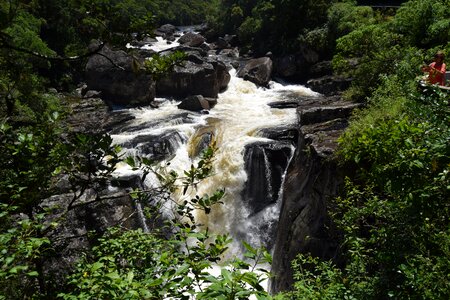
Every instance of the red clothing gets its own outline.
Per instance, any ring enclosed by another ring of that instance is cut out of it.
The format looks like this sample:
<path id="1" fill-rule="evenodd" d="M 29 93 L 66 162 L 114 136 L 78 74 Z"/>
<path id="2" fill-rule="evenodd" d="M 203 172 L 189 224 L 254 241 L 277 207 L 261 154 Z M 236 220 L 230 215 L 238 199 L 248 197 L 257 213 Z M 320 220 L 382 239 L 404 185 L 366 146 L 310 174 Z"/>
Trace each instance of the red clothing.
<path id="1" fill-rule="evenodd" d="M 429 82 L 432 84 L 438 83 L 440 85 L 444 86 L 445 84 L 445 77 L 446 67 L 445 63 L 438 64 L 434 62 L 429 65 L 430 66 L 429 77 Z"/>

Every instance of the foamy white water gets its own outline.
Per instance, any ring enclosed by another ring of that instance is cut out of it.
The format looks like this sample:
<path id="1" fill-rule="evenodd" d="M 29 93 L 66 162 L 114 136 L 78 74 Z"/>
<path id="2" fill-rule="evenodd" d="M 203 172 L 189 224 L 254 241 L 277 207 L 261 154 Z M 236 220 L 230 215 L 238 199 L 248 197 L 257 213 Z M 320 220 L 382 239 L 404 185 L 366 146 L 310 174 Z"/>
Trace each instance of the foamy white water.
<path id="1" fill-rule="evenodd" d="M 279 205 L 273 205 L 249 218 L 250 213 L 240 197 L 244 188 L 247 176 L 244 166 L 244 152 L 245 146 L 256 141 L 268 141 L 268 139 L 258 136 L 259 131 L 265 128 L 285 126 L 296 123 L 296 114 L 295 109 L 280 109 L 270 108 L 267 104 L 275 101 L 279 101 L 284 97 L 293 97 L 305 95 L 315 95 L 315 93 L 302 86 L 271 83 L 271 89 L 258 88 L 252 83 L 236 77 L 235 72 L 231 71 L 232 77 L 227 90 L 219 95 L 217 105 L 206 115 L 198 114 L 177 109 L 178 102 L 166 100 L 158 109 L 145 108 L 133 109 L 129 110 L 135 117 L 132 125 L 152 123 L 152 126 L 142 128 L 138 131 L 124 132 L 112 136 L 115 143 L 122 144 L 140 135 L 156 135 L 171 131 L 177 131 L 181 137 L 176 152 L 169 166 L 179 174 L 188 169 L 198 158 L 191 156 L 201 135 L 206 132 L 212 133 L 217 147 L 213 165 L 215 173 L 200 184 L 195 192 L 199 195 L 212 194 L 219 188 L 224 188 L 226 192 L 223 205 L 215 205 L 211 213 L 207 215 L 200 211 L 196 215 L 198 221 L 208 227 L 211 232 L 221 234 L 228 232 L 236 238 L 238 232 L 246 232 L 248 237 L 252 239 L 251 244 L 259 246 L 258 240 L 261 233 L 258 233 L 259 223 L 263 224 L 278 219 Z M 233 255 L 239 252 L 240 241 L 236 241 L 229 255 Z M 181 117 L 176 117 L 183 113 L 188 113 L 189 123 L 183 122 Z M 124 167 L 117 170 L 122 173 L 130 172 L 130 168 Z M 129 154 L 140 155 L 132 149 L 125 149 Z M 182 201 L 181 192 L 173 196 Z M 149 185 L 156 179 L 149 178 Z"/>

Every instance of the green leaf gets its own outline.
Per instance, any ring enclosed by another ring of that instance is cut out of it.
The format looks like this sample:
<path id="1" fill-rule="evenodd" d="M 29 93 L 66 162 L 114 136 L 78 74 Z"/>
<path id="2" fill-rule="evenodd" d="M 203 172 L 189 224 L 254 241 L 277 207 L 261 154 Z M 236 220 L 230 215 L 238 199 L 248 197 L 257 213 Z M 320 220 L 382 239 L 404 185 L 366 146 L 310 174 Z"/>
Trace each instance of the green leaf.
<path id="1" fill-rule="evenodd" d="M 94 262 L 96 263 L 92 264 L 91 268 L 91 272 L 95 272 L 97 270 L 103 267 L 105 265 L 101 262 Z"/>

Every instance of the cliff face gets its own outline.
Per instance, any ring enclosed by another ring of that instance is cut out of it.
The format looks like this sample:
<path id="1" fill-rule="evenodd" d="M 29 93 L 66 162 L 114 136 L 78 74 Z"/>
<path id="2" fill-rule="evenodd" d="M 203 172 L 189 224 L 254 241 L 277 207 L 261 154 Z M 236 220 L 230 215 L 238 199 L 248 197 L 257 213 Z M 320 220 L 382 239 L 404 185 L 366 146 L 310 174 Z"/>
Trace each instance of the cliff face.
<path id="1" fill-rule="evenodd" d="M 275 276 L 271 283 L 271 291 L 276 292 L 290 289 L 293 283 L 293 271 L 291 267 L 291 261 L 300 253 L 310 253 L 315 256 L 326 258 L 332 258 L 336 256 L 337 250 L 337 242 L 330 232 L 330 221 L 327 215 L 327 202 L 337 195 L 343 184 L 344 170 L 339 169 L 334 153 L 337 146 L 337 140 L 347 125 L 347 119 L 357 104 L 350 104 L 342 101 L 337 97 L 303 99 L 296 110 L 299 118 L 299 136 L 296 153 L 289 167 L 285 183 L 281 209 L 274 251 L 272 270 Z"/>

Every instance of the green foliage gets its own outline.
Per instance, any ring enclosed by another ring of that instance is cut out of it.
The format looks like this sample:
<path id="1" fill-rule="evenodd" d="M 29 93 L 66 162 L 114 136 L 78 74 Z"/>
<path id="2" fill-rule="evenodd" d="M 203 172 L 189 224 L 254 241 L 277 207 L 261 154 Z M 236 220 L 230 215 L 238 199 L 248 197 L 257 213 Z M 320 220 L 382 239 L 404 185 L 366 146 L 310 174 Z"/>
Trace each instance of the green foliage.
<path id="1" fill-rule="evenodd" d="M 347 34 L 337 39 L 336 54 L 333 59 L 333 64 L 336 71 L 346 76 L 353 78 L 352 86 L 346 94 L 346 98 L 359 101 L 363 100 L 373 92 L 380 83 L 380 75 L 389 75 L 394 74 L 407 81 L 418 75 L 418 66 L 427 60 L 425 51 L 434 52 L 439 49 L 444 49 L 448 47 L 449 22 L 448 9 L 448 1 L 437 0 L 429 1 L 416 0 L 410 1 L 403 5 L 393 17 L 386 18 L 374 17 L 367 8 L 354 8 L 349 4 L 336 4 L 330 11 L 331 20 L 335 19 L 333 15 L 341 17 L 334 28 Z M 350 11 L 358 12 L 363 18 L 365 14 L 367 19 L 354 18 L 353 14 L 345 13 Z M 435 53 L 426 53 L 430 57 Z"/>
<path id="2" fill-rule="evenodd" d="M 152 58 L 144 62 L 144 67 L 146 71 L 150 73 L 155 80 L 159 79 L 175 66 L 179 65 L 185 60 L 187 56 L 184 52 L 180 51 L 176 51 L 168 55 L 160 55 L 156 54 L 152 56 Z"/>
<path id="3" fill-rule="evenodd" d="M 313 257 L 300 254 L 292 263 L 292 267 L 297 271 L 294 276 L 295 281 L 294 286 L 294 291 L 285 293 L 283 297 L 278 297 L 281 299 L 299 299 L 318 300 L 323 299 L 327 300 L 338 299 L 354 299 L 347 290 L 346 281 L 343 276 L 342 271 L 334 266 L 330 262 L 322 261 Z M 310 270 L 310 266 L 314 266 L 314 270 Z"/>
<path id="4" fill-rule="evenodd" d="M 231 240 L 227 235 L 211 236 L 208 231 L 199 229 L 199 224 L 195 224 L 194 209 L 202 209 L 207 214 L 211 211 L 211 207 L 219 203 L 225 191 L 218 191 L 212 196 L 198 196 L 175 205 L 176 213 L 173 218 L 166 221 L 166 227 L 155 228 L 147 234 L 141 230 L 123 230 L 115 227 L 99 240 L 99 245 L 93 248 L 91 253 L 85 256 L 69 279 L 69 292 L 58 294 L 61 299 L 103 299 L 107 298 L 118 299 L 159 299 L 163 298 L 190 299 L 247 299 L 251 295 L 255 295 L 260 299 L 269 299 L 268 295 L 261 286 L 261 282 L 267 278 L 269 272 L 264 269 L 255 269 L 261 264 L 270 263 L 271 259 L 270 255 L 262 249 L 254 249 L 246 243 L 246 261 L 236 258 L 228 262 L 221 260 Z M 197 165 L 184 173 L 185 177 L 180 178 L 172 171 L 157 174 L 164 184 L 163 189 L 171 192 L 180 180 L 184 191 L 195 186 L 201 180 L 210 174 L 214 149 L 208 148 Z M 135 168 L 142 168 L 144 178 L 149 172 L 156 172 L 152 162 L 142 159 L 127 158 L 128 163 Z M 136 190 L 132 195 L 142 203 L 148 200 L 149 191 Z M 213 267 L 219 268 L 219 262 L 221 271 L 219 276 L 211 274 Z M 159 209 L 152 213 L 162 213 Z M 150 219 L 155 215 L 148 215 Z"/>
<path id="5" fill-rule="evenodd" d="M 373 24 L 377 22 L 377 20 L 373 11 L 370 7 L 360 6 L 356 6 L 352 1 L 336 2 L 330 6 L 327 13 L 326 21 L 320 26 L 303 30 L 299 36 L 298 41 L 301 45 L 305 45 L 318 52 L 324 57 L 329 57 L 334 53 L 336 45 L 336 40 L 341 37 L 346 35 L 360 27 Z"/>
<path id="6" fill-rule="evenodd" d="M 37 215 L 32 219 L 26 218 L 22 218 L 14 220 L 10 217 L 17 213 L 17 208 L 6 204 L 0 203 L 0 222 L 1 226 L 0 237 L 0 281 L 2 284 L 0 290 L 0 299 L 18 299 L 23 298 L 36 292 L 38 285 L 38 278 L 40 271 L 38 262 L 49 246 L 50 242 L 47 238 L 37 236 L 36 231 L 43 229 L 43 214 Z M 15 226 L 10 226 L 12 222 Z"/>
<path id="7" fill-rule="evenodd" d="M 306 29 L 312 29 L 323 24 L 326 17 L 326 12 L 332 2 L 328 1 L 283 1 L 279 3 L 275 1 L 259 0 L 236 1 L 232 0 L 228 1 L 222 1 L 222 5 L 218 21 L 222 26 L 222 31 L 226 33 L 233 32 L 238 33 L 240 41 L 246 49 L 251 49 L 259 53 L 264 53 L 268 51 L 273 51 L 277 53 L 283 53 L 296 50 L 299 45 L 297 41 L 298 36 Z"/>
<path id="8" fill-rule="evenodd" d="M 266 261 L 261 255 L 270 256 L 265 252 L 248 247 L 248 254 L 255 262 L 251 264 L 238 259 L 230 263 L 229 267 L 222 266 L 221 275 L 210 275 L 212 264 L 219 260 L 230 240 L 225 236 L 218 236 L 212 240 L 208 233 L 190 231 L 186 228 L 182 229 L 169 239 L 163 237 L 156 232 L 145 233 L 140 230 L 124 231 L 116 228 L 110 230 L 108 234 L 100 240 L 100 244 L 93 248 L 92 254 L 79 263 L 73 275 L 68 279 L 71 286 L 69 293 L 61 293 L 59 297 L 65 299 L 157 299 L 173 297 L 177 299 L 190 299 L 194 296 L 198 299 L 246 299 L 253 294 L 268 297 L 260 285 L 261 277 L 253 272 L 257 264 Z"/>
<path id="9" fill-rule="evenodd" d="M 433 0 L 429 1 L 425 0 L 416 0 L 414 1 L 409 1 L 407 5 L 403 5 L 398 11 L 393 21 L 392 25 L 394 30 L 404 35 L 410 44 L 420 47 L 429 48 L 435 45 L 444 44 L 448 43 L 450 36 L 450 13 L 448 9 L 450 2 L 447 0 Z"/>
<path id="10" fill-rule="evenodd" d="M 368 107 L 355 112 L 349 127 L 341 138 L 339 154 L 347 168 L 355 170 L 355 174 L 347 180 L 344 195 L 334 200 L 329 212 L 342 235 L 341 249 L 342 255 L 339 267 L 329 262 L 324 262 L 306 255 L 300 256 L 293 266 L 296 270 L 296 281 L 293 292 L 286 294 L 293 299 L 449 299 L 449 280 L 450 262 L 448 220 L 450 192 L 449 107 L 450 94 L 445 90 L 416 81 L 420 65 L 440 49 L 448 49 L 447 29 L 448 18 L 445 1 L 410 1 L 399 9 L 395 16 L 383 19 L 376 17 L 353 28 L 358 18 L 346 23 L 346 12 L 353 10 L 350 4 L 335 4 L 329 12 L 329 18 L 335 14 L 341 16 L 336 29 L 349 32 L 337 40 L 337 53 L 333 59 L 334 69 L 354 79 L 351 89 L 346 92 L 345 97 L 366 101 Z"/>
<path id="11" fill-rule="evenodd" d="M 411 82 L 406 84 L 396 76 L 383 78 L 383 84 L 375 91 L 367 109 L 358 113 L 353 119 L 349 129 L 342 137 L 340 153 L 348 165 L 356 170 L 356 175 L 346 181 L 345 195 L 335 200 L 331 212 L 333 220 L 342 233 L 343 266 L 339 268 L 328 262 L 321 262 L 310 257 L 301 256 L 295 264 L 296 276 L 295 290 L 289 295 L 296 299 L 402 299 L 446 299 L 450 296 L 448 275 L 450 270 L 449 233 L 448 222 L 450 191 L 450 157 L 449 146 L 450 136 L 449 107 L 450 93 L 439 88 Z M 403 89 L 397 88 L 401 82 Z"/>

